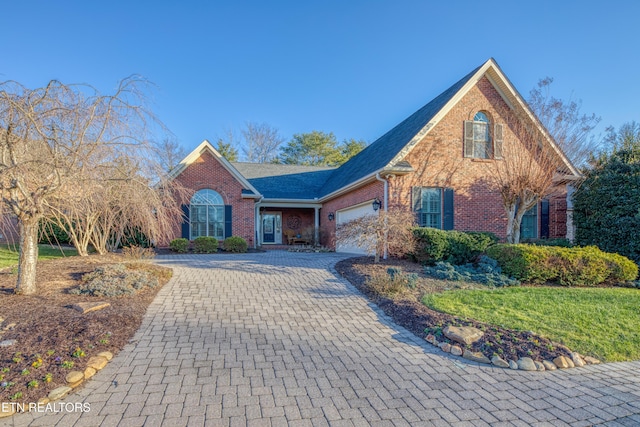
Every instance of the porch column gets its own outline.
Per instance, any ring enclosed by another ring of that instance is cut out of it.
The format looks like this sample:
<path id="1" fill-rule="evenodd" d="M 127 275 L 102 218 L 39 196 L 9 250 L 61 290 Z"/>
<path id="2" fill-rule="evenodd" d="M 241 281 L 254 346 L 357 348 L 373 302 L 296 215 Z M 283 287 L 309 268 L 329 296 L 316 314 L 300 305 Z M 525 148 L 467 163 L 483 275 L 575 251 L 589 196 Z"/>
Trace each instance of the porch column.
<path id="1" fill-rule="evenodd" d="M 319 240 L 319 208 L 315 206 L 314 211 L 314 241 L 316 245 L 320 243 Z"/>

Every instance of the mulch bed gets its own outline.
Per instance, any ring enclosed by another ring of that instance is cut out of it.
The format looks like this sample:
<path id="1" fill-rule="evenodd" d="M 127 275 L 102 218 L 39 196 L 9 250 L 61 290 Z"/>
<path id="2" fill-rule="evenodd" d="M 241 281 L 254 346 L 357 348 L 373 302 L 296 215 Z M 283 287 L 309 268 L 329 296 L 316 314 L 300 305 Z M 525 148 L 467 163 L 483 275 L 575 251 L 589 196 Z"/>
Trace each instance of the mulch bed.
<path id="1" fill-rule="evenodd" d="M 571 352 L 567 347 L 530 332 L 510 330 L 499 326 L 487 324 L 470 319 L 464 319 L 448 314 L 435 311 L 420 303 L 421 295 L 417 294 L 391 299 L 375 293 L 367 284 L 367 280 L 376 272 L 385 272 L 390 267 L 398 267 L 408 273 L 417 273 L 422 279 L 426 278 L 420 265 L 406 260 L 396 259 L 381 260 L 379 264 L 375 264 L 370 256 L 343 260 L 337 263 L 335 267 L 340 274 L 363 293 L 397 324 L 407 329 L 420 338 L 425 338 L 429 332 L 435 334 L 439 341 L 452 342 L 440 334 L 446 325 L 463 326 L 472 326 L 482 330 L 485 334 L 478 342 L 466 347 L 476 352 L 481 352 L 490 359 L 495 353 L 503 358 L 516 360 L 522 357 L 529 357 L 538 361 L 551 360 L 560 355 L 569 356 Z M 425 292 L 423 288 L 416 292 Z"/>
<path id="2" fill-rule="evenodd" d="M 18 295 L 14 294 L 16 277 L 15 269 L 0 270 L 0 329 L 5 331 L 0 335 L 0 341 L 16 339 L 16 344 L 0 349 L 0 402 L 35 402 L 55 388 L 66 385 L 65 377 L 71 370 L 84 371 L 89 358 L 103 351 L 109 351 L 115 355 L 127 344 L 139 327 L 147 308 L 159 290 L 171 277 L 171 270 L 163 267 L 141 265 L 145 269 L 153 269 L 160 281 L 160 286 L 145 289 L 135 295 L 116 297 L 98 297 L 70 294 L 69 290 L 77 286 L 83 275 L 92 271 L 98 266 L 123 262 L 123 257 L 111 254 L 103 256 L 73 257 L 38 262 L 37 279 L 38 292 L 34 295 Z M 106 301 L 111 305 L 104 309 L 84 314 L 70 307 L 73 303 Z M 14 322 L 16 327 L 5 329 Z"/>

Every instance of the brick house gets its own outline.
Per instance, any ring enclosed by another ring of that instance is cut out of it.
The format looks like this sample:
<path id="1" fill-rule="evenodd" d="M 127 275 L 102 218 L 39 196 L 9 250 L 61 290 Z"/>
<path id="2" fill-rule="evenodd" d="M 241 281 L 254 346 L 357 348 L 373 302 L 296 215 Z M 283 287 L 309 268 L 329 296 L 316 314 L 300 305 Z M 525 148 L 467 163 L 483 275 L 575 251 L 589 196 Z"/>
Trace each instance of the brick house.
<path id="1" fill-rule="evenodd" d="M 231 235 L 244 237 L 252 247 L 316 241 L 340 251 L 359 252 L 358 248 L 335 245 L 336 225 L 394 204 L 413 209 L 421 226 L 468 231 L 491 231 L 504 239 L 506 233 L 506 215 L 499 195 L 486 180 L 493 163 L 502 161 L 503 150 L 514 149 L 521 142 L 501 112 L 518 111 L 527 122 L 541 131 L 544 139 L 538 144 L 549 144 L 562 161 L 553 195 L 526 213 L 522 226 L 522 239 L 566 237 L 571 231 L 571 212 L 567 210 L 567 184 L 579 177 L 578 171 L 556 145 L 493 59 L 489 59 L 340 167 L 334 168 L 228 162 L 205 140 L 172 171 L 172 177 L 196 192 L 190 202 L 184 205 L 185 221 L 175 235 L 191 239 L 205 234 L 222 239 Z"/>

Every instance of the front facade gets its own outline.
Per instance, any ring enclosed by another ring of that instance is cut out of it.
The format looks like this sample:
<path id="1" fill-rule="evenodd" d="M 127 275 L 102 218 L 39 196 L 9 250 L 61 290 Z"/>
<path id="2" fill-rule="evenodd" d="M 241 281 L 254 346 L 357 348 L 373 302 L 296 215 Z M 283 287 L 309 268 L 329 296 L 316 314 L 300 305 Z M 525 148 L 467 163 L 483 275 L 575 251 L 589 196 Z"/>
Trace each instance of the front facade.
<path id="1" fill-rule="evenodd" d="M 173 173 L 173 178 L 195 192 L 193 198 L 183 205 L 185 220 L 180 230 L 175 230 L 176 237 L 194 238 L 205 234 L 222 240 L 232 235 L 243 237 L 252 247 L 306 243 L 317 243 L 346 252 L 359 252 L 357 248 L 346 245 L 335 247 L 336 225 L 362 215 L 375 214 L 376 210 L 399 206 L 413 210 L 421 226 L 468 231 L 490 231 L 504 239 L 507 220 L 500 195 L 488 178 L 492 168 L 497 167 L 520 143 L 518 132 L 506 116 L 516 111 L 527 126 L 539 127 L 544 138 L 538 144 L 550 144 L 561 161 L 553 194 L 526 213 L 521 229 L 523 239 L 567 237 L 567 185 L 580 175 L 554 143 L 494 61 L 490 59 L 341 166 L 333 168 L 227 162 L 206 140 L 187 157 Z"/>

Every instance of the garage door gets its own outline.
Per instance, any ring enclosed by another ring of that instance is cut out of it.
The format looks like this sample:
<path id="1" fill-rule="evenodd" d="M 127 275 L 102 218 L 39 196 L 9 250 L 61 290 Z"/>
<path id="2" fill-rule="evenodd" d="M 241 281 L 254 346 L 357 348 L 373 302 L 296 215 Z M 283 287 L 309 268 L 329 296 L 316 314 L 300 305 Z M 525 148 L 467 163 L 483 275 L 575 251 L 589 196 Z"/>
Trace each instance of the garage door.
<path id="1" fill-rule="evenodd" d="M 338 226 L 351 220 L 362 217 L 366 215 L 371 215 L 375 214 L 372 208 L 371 202 L 366 202 L 366 203 L 352 207 L 336 211 L 336 223 Z M 343 244 L 336 244 L 336 252 L 346 253 L 361 254 L 367 255 L 367 251 L 355 245 Z"/>

